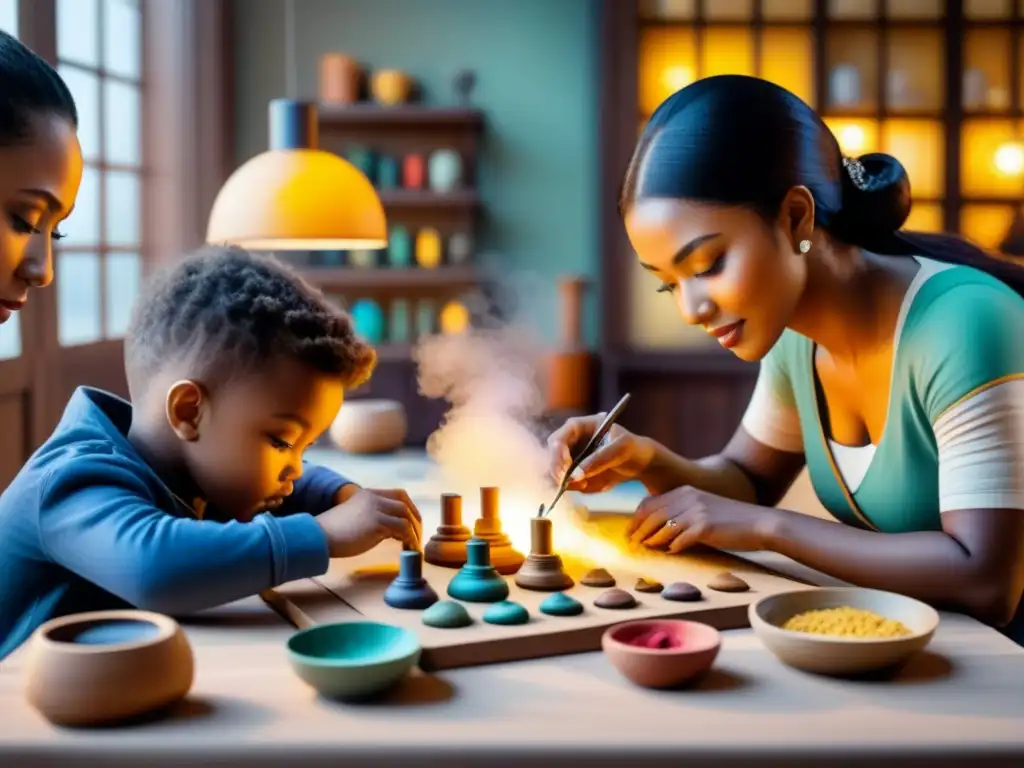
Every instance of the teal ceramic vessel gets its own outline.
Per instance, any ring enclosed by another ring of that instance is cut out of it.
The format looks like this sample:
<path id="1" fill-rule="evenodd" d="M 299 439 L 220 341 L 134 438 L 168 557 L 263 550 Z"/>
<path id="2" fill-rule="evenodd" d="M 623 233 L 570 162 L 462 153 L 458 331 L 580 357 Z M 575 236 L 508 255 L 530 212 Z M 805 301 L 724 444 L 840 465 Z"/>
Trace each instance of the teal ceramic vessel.
<path id="1" fill-rule="evenodd" d="M 447 592 L 450 597 L 467 602 L 492 603 L 504 600 L 509 596 L 509 585 L 490 563 L 490 551 L 488 542 L 474 538 L 467 541 L 467 562 L 456 574 L 449 583 Z"/>
<path id="2" fill-rule="evenodd" d="M 353 322 L 358 333 L 363 336 L 372 344 L 378 344 L 384 342 L 385 324 L 385 318 L 381 306 L 371 299 L 359 299 L 352 304 L 350 312 Z"/>
<path id="3" fill-rule="evenodd" d="M 419 640 L 413 632 L 396 626 L 375 622 L 343 622 L 316 626 L 296 632 L 287 641 L 287 652 L 291 666 L 298 676 L 325 697 L 335 699 L 358 699 L 381 693 L 398 683 L 419 660 L 421 652 Z"/>

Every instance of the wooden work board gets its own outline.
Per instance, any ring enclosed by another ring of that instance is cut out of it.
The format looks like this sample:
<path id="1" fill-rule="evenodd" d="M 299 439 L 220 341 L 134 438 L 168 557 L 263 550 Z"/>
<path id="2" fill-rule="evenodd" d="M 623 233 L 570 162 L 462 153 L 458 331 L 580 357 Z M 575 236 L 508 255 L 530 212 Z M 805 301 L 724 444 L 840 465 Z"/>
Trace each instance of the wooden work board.
<path id="1" fill-rule="evenodd" d="M 433 628 L 422 624 L 421 611 L 390 608 L 382 599 L 383 591 L 396 576 L 400 545 L 390 541 L 359 557 L 334 560 L 324 576 L 284 584 L 264 594 L 265 601 L 299 628 L 337 622 L 370 620 L 396 625 L 417 633 L 422 647 L 420 667 L 429 671 L 600 650 L 602 633 L 610 626 L 635 619 L 676 618 L 700 621 L 721 630 L 749 627 L 747 607 L 762 596 L 811 586 L 732 555 L 713 551 L 673 555 L 654 552 L 630 559 L 627 565 L 619 566 L 574 560 L 563 555 L 566 570 L 577 583 L 565 592 L 581 601 L 585 612 L 575 617 L 554 617 L 539 612 L 539 604 L 552 593 L 522 589 L 515 584 L 513 575 L 504 577 L 511 588 L 508 599 L 524 605 L 531 617 L 527 624 L 508 626 L 487 624 L 481 618 L 489 604 L 463 602 L 474 622 L 470 626 L 454 629 Z M 629 591 L 637 600 L 637 606 L 625 609 L 603 609 L 594 606 L 594 599 L 606 589 L 581 585 L 580 578 L 592 567 L 604 567 L 616 578 L 616 587 Z M 656 593 L 642 593 L 632 589 L 638 577 L 657 580 L 666 585 L 677 580 L 692 583 L 704 594 L 697 602 L 671 602 Z M 442 599 L 449 599 L 446 586 L 458 570 L 423 563 L 423 575 Z M 730 571 L 748 583 L 751 589 L 740 593 L 717 592 L 707 588 L 707 583 L 722 571 Z"/>

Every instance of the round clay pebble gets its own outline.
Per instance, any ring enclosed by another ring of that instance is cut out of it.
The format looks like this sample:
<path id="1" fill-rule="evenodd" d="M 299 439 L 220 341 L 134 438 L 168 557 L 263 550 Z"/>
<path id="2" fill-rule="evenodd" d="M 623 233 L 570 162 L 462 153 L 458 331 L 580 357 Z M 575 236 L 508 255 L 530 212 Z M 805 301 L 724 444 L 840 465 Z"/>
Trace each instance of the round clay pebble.
<path id="1" fill-rule="evenodd" d="M 565 617 L 578 615 L 582 613 L 584 609 L 582 603 L 569 595 L 559 592 L 551 595 L 543 600 L 538 609 L 543 613 L 548 615 Z"/>
<path id="2" fill-rule="evenodd" d="M 661 593 L 662 598 L 667 600 L 679 602 L 691 602 L 700 600 L 703 597 L 701 591 L 695 586 L 687 582 L 680 581 L 669 584 Z"/>
<path id="3" fill-rule="evenodd" d="M 708 588 L 722 592 L 743 592 L 749 590 L 749 585 L 744 581 L 730 572 L 722 572 L 716 576 L 707 584 Z"/>
<path id="4" fill-rule="evenodd" d="M 611 588 L 602 593 L 595 599 L 594 604 L 596 607 L 608 609 L 625 609 L 635 607 L 637 602 L 634 596 L 630 593 L 624 590 L 616 588 Z"/>
<path id="5" fill-rule="evenodd" d="M 663 591 L 663 585 L 659 582 L 655 580 L 650 580 L 640 577 L 642 578 L 638 578 L 634 586 L 635 591 L 643 593 L 657 593 Z"/>
<path id="6" fill-rule="evenodd" d="M 435 603 L 424 611 L 421 618 L 424 625 L 436 628 L 449 629 L 468 626 L 473 622 L 467 610 L 461 603 L 449 600 L 443 600 Z"/>
<path id="7" fill-rule="evenodd" d="M 589 570 L 582 578 L 580 583 L 586 586 L 607 588 L 614 587 L 616 582 L 613 576 L 605 569 L 600 568 Z"/>
<path id="8" fill-rule="evenodd" d="M 524 624 L 529 621 L 529 614 L 525 607 L 515 602 L 509 601 L 500 601 L 489 606 L 484 612 L 482 617 L 485 622 L 498 625 L 513 625 Z"/>

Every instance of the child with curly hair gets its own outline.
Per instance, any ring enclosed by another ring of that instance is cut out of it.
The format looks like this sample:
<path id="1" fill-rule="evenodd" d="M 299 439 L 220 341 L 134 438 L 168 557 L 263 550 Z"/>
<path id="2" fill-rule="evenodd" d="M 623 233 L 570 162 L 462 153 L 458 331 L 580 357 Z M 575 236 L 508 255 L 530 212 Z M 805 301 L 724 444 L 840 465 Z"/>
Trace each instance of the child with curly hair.
<path id="1" fill-rule="evenodd" d="M 375 351 L 355 335 L 350 318 L 280 263 L 236 248 L 205 248 L 151 279 L 138 301 L 124 347 L 130 401 L 86 386 L 75 391 L 54 434 L 33 455 L 0 499 L 0 659 L 16 648 L 41 624 L 52 617 L 91 610 L 132 606 L 178 616 L 253 595 L 281 583 L 325 573 L 331 557 L 356 556 L 390 537 L 418 550 L 422 520 L 404 490 L 367 490 L 328 469 L 305 464 L 302 453 L 328 428 L 340 410 L 346 390 L 368 380 L 376 361 Z"/>

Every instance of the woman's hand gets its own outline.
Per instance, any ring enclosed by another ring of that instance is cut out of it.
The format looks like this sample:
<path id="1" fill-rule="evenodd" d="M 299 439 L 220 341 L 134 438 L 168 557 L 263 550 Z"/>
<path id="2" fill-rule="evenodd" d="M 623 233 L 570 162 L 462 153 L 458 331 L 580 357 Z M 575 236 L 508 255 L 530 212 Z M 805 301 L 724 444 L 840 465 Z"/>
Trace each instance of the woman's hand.
<path id="1" fill-rule="evenodd" d="M 641 503 L 627 527 L 626 533 L 632 544 L 667 550 L 671 553 L 678 553 L 698 543 L 722 550 L 746 551 L 764 550 L 776 520 L 776 510 L 736 501 L 708 493 L 689 486 L 684 486 L 658 496 L 650 496 Z"/>
<path id="2" fill-rule="evenodd" d="M 651 440 L 636 435 L 615 424 L 595 452 L 584 461 L 574 472 L 567 489 L 587 493 L 599 493 L 626 481 L 638 478 L 650 466 L 656 455 L 656 446 Z M 549 471 L 556 484 L 561 483 L 575 453 L 582 450 L 600 425 L 606 414 L 600 414 L 571 418 L 548 438 Z"/>

